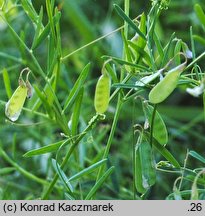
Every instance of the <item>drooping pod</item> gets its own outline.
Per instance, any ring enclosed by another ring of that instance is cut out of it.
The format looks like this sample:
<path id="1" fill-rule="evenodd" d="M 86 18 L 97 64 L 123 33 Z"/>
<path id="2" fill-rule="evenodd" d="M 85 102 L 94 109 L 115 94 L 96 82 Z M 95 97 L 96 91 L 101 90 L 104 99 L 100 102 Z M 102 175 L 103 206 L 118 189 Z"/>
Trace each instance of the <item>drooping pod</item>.
<path id="1" fill-rule="evenodd" d="M 150 91 L 149 96 L 149 102 L 150 102 L 154 104 L 160 103 L 166 99 L 174 90 L 177 86 L 180 75 L 183 71 L 185 67 L 186 63 L 186 62 L 182 64 L 181 64 L 178 66 L 169 71 L 163 79 Z"/>
<path id="2" fill-rule="evenodd" d="M 19 78 L 18 83 L 19 81 L 19 85 L 7 103 L 6 102 L 5 109 L 5 115 L 12 121 L 16 121 L 19 117 L 24 104 L 27 96 L 28 94 L 28 90 L 27 86 L 22 77 L 22 73 L 26 70 L 28 70 L 28 68 L 27 68 L 23 70 L 22 71 Z M 28 81 L 28 76 L 27 79 Z"/>
<path id="3" fill-rule="evenodd" d="M 152 148 L 145 134 L 145 132 L 141 131 L 140 130 L 136 145 L 135 146 L 134 158 L 135 182 L 135 186 L 138 192 L 144 194 L 151 186 L 155 184 L 156 180 L 156 176 L 155 163 L 153 156 Z"/>
<path id="4" fill-rule="evenodd" d="M 110 93 L 110 89 L 111 83 L 109 75 L 107 73 L 103 73 L 98 80 L 95 91 L 95 95 L 94 102 L 95 109 L 97 113 L 102 114 L 107 110 L 109 103 Z"/>

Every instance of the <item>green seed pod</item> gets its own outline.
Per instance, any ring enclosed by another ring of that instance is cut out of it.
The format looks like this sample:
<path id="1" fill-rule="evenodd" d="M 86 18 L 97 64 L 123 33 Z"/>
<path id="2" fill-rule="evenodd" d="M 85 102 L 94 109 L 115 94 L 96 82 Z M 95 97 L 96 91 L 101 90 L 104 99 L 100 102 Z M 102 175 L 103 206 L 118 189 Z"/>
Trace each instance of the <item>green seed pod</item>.
<path id="1" fill-rule="evenodd" d="M 137 142 L 135 148 L 135 165 L 134 163 L 135 171 L 135 185 L 138 192 L 143 194 L 144 193 L 156 182 L 156 176 L 155 163 L 153 159 L 153 156 L 152 149 L 146 137 L 143 132 L 140 132 L 140 134 L 137 140 Z"/>
<path id="2" fill-rule="evenodd" d="M 166 99 L 174 90 L 177 86 L 178 81 L 181 73 L 185 67 L 185 63 L 182 64 L 176 67 L 169 71 L 163 79 L 150 91 L 149 96 L 149 102 L 153 103 L 154 104 L 160 103 Z"/>
<path id="3" fill-rule="evenodd" d="M 94 104 L 96 112 L 102 114 L 107 110 L 109 102 L 110 94 L 110 84 L 111 84 L 109 76 L 105 73 L 101 75 L 97 83 L 95 93 Z"/>

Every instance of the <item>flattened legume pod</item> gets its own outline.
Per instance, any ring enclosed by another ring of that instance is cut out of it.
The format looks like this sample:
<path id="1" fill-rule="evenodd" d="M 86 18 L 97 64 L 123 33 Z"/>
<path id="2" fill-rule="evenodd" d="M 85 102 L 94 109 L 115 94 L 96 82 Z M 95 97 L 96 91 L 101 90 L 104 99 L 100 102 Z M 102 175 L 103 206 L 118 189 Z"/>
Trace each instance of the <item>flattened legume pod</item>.
<path id="1" fill-rule="evenodd" d="M 18 81 L 19 83 L 19 85 L 5 106 L 5 114 L 11 121 L 15 121 L 18 119 L 27 96 L 28 97 L 30 98 L 32 95 L 32 88 L 28 78 L 30 72 L 29 68 L 26 68 L 21 71 L 20 76 Z M 26 84 L 24 81 L 22 77 L 23 72 L 24 72 L 27 71 Z"/>
<path id="2" fill-rule="evenodd" d="M 106 73 L 105 73 L 101 75 L 97 83 L 95 93 L 94 104 L 96 112 L 102 114 L 107 110 L 109 102 L 110 94 L 110 84 L 111 84 L 109 75 Z"/>
<path id="3" fill-rule="evenodd" d="M 24 82 L 22 82 L 15 91 L 10 99 L 6 104 L 5 109 L 5 115 L 12 121 L 16 121 L 18 118 L 20 114 L 24 104 L 25 100 L 27 96 L 27 92 L 28 92 L 27 88 Z"/>
<path id="4" fill-rule="evenodd" d="M 150 144 L 144 135 L 143 132 L 141 132 L 138 138 L 137 143 L 135 147 L 135 162 L 134 166 L 135 172 L 135 185 L 138 192 L 143 194 L 144 193 L 156 182 L 156 177 L 155 162 L 154 164 L 152 149 Z"/>
<path id="5" fill-rule="evenodd" d="M 184 63 L 176 67 L 169 71 L 163 79 L 150 91 L 149 96 L 149 101 L 154 104 L 160 103 L 166 99 L 174 90 L 177 86 L 177 85 L 180 75 L 185 67 L 186 64 Z"/>

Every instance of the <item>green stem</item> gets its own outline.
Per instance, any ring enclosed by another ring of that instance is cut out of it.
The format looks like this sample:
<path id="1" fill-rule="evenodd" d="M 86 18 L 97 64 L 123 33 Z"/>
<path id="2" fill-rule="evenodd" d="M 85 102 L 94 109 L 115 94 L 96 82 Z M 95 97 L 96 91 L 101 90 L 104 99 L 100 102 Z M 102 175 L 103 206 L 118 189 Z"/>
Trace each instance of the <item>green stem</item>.
<path id="1" fill-rule="evenodd" d="M 10 164 L 14 167 L 23 175 L 29 179 L 30 179 L 40 184 L 44 185 L 48 185 L 48 182 L 32 174 L 21 167 L 8 156 L 4 150 L 0 147 L 0 155 Z"/>
<path id="2" fill-rule="evenodd" d="M 108 157 L 109 152 L 113 139 L 117 124 L 120 112 L 122 105 L 121 96 L 119 93 L 118 98 L 118 100 L 115 114 L 111 129 L 111 132 L 110 132 L 106 147 L 104 152 L 102 160 Z M 96 181 L 97 182 L 102 175 L 102 174 L 104 170 L 104 165 L 102 165 L 99 169 L 99 170 Z"/>
<path id="3" fill-rule="evenodd" d="M 72 143 L 63 161 L 60 166 L 61 169 L 63 169 L 67 163 L 70 157 L 77 145 L 82 139 L 85 135 L 92 127 L 101 117 L 101 115 L 97 114 L 91 119 L 91 120 L 88 124 L 88 125 L 75 141 L 75 142 Z M 52 190 L 55 185 L 55 184 L 58 179 L 58 175 L 56 173 L 55 175 L 49 186 L 41 198 L 45 200 L 49 198 L 48 197 Z"/>
<path id="4" fill-rule="evenodd" d="M 62 62 L 66 60 L 68 60 L 66 59 L 78 52 L 92 45 L 105 38 L 112 34 L 117 32 L 123 28 L 125 26 L 122 26 L 117 29 L 102 36 L 92 41 L 77 49 L 61 58 L 61 60 Z"/>

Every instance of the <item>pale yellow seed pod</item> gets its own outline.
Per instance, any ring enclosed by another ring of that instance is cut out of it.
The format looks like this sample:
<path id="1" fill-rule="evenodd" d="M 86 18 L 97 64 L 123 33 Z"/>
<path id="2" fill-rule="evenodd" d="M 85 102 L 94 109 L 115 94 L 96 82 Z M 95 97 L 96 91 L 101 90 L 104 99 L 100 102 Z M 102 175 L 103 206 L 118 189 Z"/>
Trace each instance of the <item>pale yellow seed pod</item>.
<path id="1" fill-rule="evenodd" d="M 21 71 L 20 76 L 18 81 L 19 83 L 19 85 L 5 106 L 5 115 L 12 121 L 16 121 L 19 117 L 26 99 L 26 97 L 29 97 L 29 99 L 32 95 L 32 87 L 28 79 L 29 74 L 30 72 L 29 68 L 26 68 Z M 23 72 L 26 72 L 24 71 L 28 71 L 26 79 L 26 84 L 24 81 L 22 77 Z"/>
<path id="2" fill-rule="evenodd" d="M 27 95 L 27 91 L 28 91 L 26 86 L 23 82 L 22 84 L 18 86 L 18 87 L 15 91 L 10 99 L 6 104 L 5 109 L 5 115 L 12 121 L 16 121 L 18 118 L 20 114 L 22 109 Z"/>

